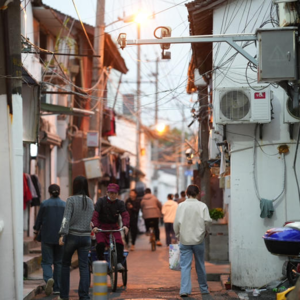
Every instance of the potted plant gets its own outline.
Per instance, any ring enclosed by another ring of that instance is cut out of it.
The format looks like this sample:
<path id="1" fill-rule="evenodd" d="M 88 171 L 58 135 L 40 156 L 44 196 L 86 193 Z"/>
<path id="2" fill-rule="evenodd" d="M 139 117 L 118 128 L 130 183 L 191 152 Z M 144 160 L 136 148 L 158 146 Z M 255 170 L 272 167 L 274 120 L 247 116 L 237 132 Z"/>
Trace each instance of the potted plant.
<path id="1" fill-rule="evenodd" d="M 213 208 L 215 209 L 210 209 L 209 211 L 211 219 L 217 221 L 218 219 L 222 219 L 224 216 L 224 212 L 222 208 Z"/>

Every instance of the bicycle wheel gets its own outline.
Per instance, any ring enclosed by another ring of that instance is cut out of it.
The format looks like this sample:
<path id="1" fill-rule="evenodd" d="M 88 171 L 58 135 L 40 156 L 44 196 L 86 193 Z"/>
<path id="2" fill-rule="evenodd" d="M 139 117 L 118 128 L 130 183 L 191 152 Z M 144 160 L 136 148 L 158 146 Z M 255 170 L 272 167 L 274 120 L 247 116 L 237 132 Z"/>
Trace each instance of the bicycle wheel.
<path id="1" fill-rule="evenodd" d="M 127 264 L 126 259 L 123 265 L 125 270 L 122 272 L 122 276 L 123 286 L 126 287 L 127 283 Z"/>
<path id="2" fill-rule="evenodd" d="M 295 285 L 298 278 L 299 276 L 294 272 L 298 272 L 297 271 L 298 262 L 289 261 L 287 265 L 287 277 L 288 279 L 290 284 Z"/>
<path id="3" fill-rule="evenodd" d="M 115 250 L 111 252 L 110 259 L 110 271 L 111 287 L 113 292 L 115 292 L 117 288 L 117 279 L 118 275 L 117 266 L 117 254 Z"/>
<path id="4" fill-rule="evenodd" d="M 156 251 L 156 242 L 155 238 L 154 233 L 152 233 L 151 238 L 151 251 Z"/>

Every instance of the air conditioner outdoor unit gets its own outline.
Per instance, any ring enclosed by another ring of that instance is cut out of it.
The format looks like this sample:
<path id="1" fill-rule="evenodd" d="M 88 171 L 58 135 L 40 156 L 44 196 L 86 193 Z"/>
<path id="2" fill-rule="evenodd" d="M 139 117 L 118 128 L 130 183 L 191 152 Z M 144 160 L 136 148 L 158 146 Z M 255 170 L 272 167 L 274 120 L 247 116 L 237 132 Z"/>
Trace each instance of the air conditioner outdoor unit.
<path id="1" fill-rule="evenodd" d="M 300 121 L 300 107 L 293 109 L 293 101 L 290 99 L 292 98 L 288 98 L 284 100 L 283 117 L 283 122 L 286 123 L 299 123 Z"/>
<path id="2" fill-rule="evenodd" d="M 271 122 L 270 88 L 267 88 L 257 91 L 263 87 L 253 87 L 258 90 L 254 90 L 248 87 L 233 87 L 231 88 L 221 88 L 216 90 L 214 106 L 215 124 L 239 124 L 262 123 L 267 123 Z"/>

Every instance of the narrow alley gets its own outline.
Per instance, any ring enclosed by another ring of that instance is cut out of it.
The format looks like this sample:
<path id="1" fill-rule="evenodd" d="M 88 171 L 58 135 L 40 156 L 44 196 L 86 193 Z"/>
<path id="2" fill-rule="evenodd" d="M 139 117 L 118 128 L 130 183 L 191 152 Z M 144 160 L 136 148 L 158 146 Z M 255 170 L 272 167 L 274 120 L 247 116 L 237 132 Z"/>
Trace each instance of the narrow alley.
<path id="1" fill-rule="evenodd" d="M 112 293 L 110 287 L 110 280 L 108 276 L 107 279 L 109 290 L 109 299 L 180 299 L 179 295 L 180 279 L 180 272 L 170 270 L 168 263 L 168 247 L 165 246 L 165 233 L 163 227 L 161 227 L 161 240 L 163 243 L 163 247 L 158 247 L 154 253 L 150 249 L 150 245 L 147 237 L 143 234 L 138 237 L 136 244 L 136 250 L 129 253 L 128 260 L 128 282 L 126 290 L 122 286 L 121 276 L 119 274 L 117 292 Z M 209 288 L 211 293 L 211 297 L 202 298 L 198 286 L 196 274 L 194 267 L 192 269 L 192 281 L 193 291 L 189 299 L 213 299 L 217 300 L 226 299 L 238 299 L 236 292 L 225 290 L 220 279 L 221 275 L 229 274 L 230 268 L 228 264 L 215 265 L 210 263 L 206 263 L 207 276 Z M 70 299 L 78 299 L 77 291 L 79 279 L 79 269 L 77 268 L 71 272 L 71 286 Z M 55 295 L 48 297 L 43 292 L 33 299 L 59 299 Z M 92 295 L 92 289 L 90 294 Z"/>

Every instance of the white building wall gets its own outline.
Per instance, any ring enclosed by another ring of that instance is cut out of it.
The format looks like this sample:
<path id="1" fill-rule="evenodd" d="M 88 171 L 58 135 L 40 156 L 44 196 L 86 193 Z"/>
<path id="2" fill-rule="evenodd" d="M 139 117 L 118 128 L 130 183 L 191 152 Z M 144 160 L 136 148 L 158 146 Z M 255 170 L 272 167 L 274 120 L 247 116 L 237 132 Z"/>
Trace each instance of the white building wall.
<path id="1" fill-rule="evenodd" d="M 231 201 L 229 205 L 229 239 L 231 263 L 231 276 L 232 284 L 239 286 L 249 286 L 254 287 L 261 286 L 281 276 L 283 258 L 270 254 L 265 247 L 262 237 L 266 230 L 275 227 L 281 227 L 286 220 L 299 219 L 299 201 L 297 195 L 297 189 L 292 167 L 295 151 L 295 140 L 289 140 L 288 124 L 283 124 L 283 114 L 285 95 L 281 88 L 276 89 L 271 86 L 274 96 L 273 102 L 274 112 L 274 120 L 269 124 L 263 125 L 263 139 L 259 141 L 259 133 L 256 138 L 262 146 L 263 151 L 257 147 L 257 179 L 260 196 L 267 199 L 273 199 L 280 193 L 283 186 L 283 164 L 276 148 L 281 144 L 288 144 L 290 148 L 290 153 L 286 155 L 287 182 L 284 195 L 274 203 L 275 213 L 271 219 L 260 219 L 260 203 L 255 194 L 253 176 L 253 139 L 255 125 L 227 125 L 227 139 L 231 147 Z M 245 31 L 249 33 L 254 33 L 261 23 L 269 18 L 270 1 L 253 0 L 250 8 L 249 1 L 234 1 L 215 10 L 213 26 L 214 34 L 223 33 L 233 33 L 242 32 L 247 21 L 250 22 Z M 243 86 L 248 87 L 245 77 L 245 70 L 247 61 L 239 54 L 232 64 L 228 63 L 214 73 L 213 89 L 220 87 L 230 87 Z M 214 65 L 217 66 L 228 59 L 236 51 L 232 50 L 224 57 L 223 56 L 229 47 L 225 42 L 219 48 L 215 44 L 214 51 Z M 256 52 L 255 45 L 244 48 L 254 56 Z M 249 81 L 256 80 L 256 74 L 248 71 Z M 297 171 L 300 175 L 300 160 L 297 164 Z M 295 126 L 295 138 L 299 126 Z M 218 131 L 223 126 L 216 126 Z M 257 85 L 254 81 L 252 85 Z"/>
<path id="2" fill-rule="evenodd" d="M 135 166 L 136 164 L 136 124 L 125 119 L 124 118 L 116 117 L 115 124 L 116 122 L 116 136 L 113 136 L 109 137 L 111 144 L 115 146 L 128 151 L 129 152 L 130 161 L 130 165 Z"/>
<path id="3" fill-rule="evenodd" d="M 158 193 L 157 197 L 162 203 L 163 205 L 167 200 L 167 195 L 169 194 L 173 194 L 173 196 L 176 192 L 176 175 L 170 174 L 160 170 L 159 172 L 158 170 Z"/>
<path id="4" fill-rule="evenodd" d="M 2 129 L 0 132 L 0 137 L 2 142 L 0 148 L 0 165 L 2 171 L 0 177 L 0 187 L 2 194 L 0 201 L 0 221 L 2 224 L 2 230 L 0 230 L 0 253 L 2 253 L 0 260 L 1 269 L 0 276 L 0 281 L 1 299 L 6 300 L 17 299 L 21 299 L 23 294 L 23 286 L 22 282 L 23 268 L 22 260 L 23 254 L 23 232 L 22 228 L 23 220 L 23 183 L 22 168 L 19 167 L 23 165 L 22 127 L 22 98 L 18 95 L 13 95 L 13 117 L 9 115 L 6 98 L 6 95 L 0 95 L 0 125 Z"/>

